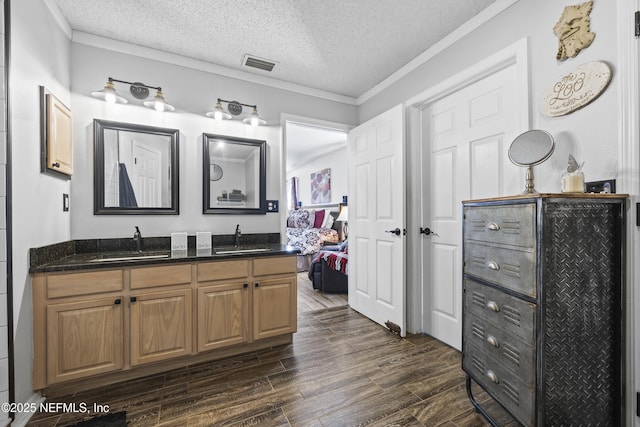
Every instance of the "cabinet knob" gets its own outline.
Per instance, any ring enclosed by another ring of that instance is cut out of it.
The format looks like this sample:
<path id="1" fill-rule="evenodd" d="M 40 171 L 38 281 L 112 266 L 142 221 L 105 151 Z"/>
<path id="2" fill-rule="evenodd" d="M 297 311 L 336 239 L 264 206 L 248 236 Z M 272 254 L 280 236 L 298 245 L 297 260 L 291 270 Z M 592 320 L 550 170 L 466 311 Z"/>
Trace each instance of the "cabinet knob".
<path id="1" fill-rule="evenodd" d="M 486 376 L 493 382 L 497 384 L 499 383 L 499 380 L 497 376 L 493 371 L 489 370 L 486 372 Z"/>
<path id="2" fill-rule="evenodd" d="M 487 301 L 486 307 L 490 310 L 494 311 L 495 312 L 499 312 L 500 310 L 499 305 L 494 301 L 489 301 L 488 303 Z"/>
<path id="3" fill-rule="evenodd" d="M 489 335 L 486 340 L 488 343 L 496 348 L 500 348 L 498 347 L 500 346 L 498 340 L 493 336 Z"/>
<path id="4" fill-rule="evenodd" d="M 255 282 L 254 286 L 257 288 L 261 285 L 257 282 Z"/>
<path id="5" fill-rule="evenodd" d="M 497 262 L 493 261 L 491 261 L 487 263 L 487 267 L 492 270 L 496 271 L 500 270 L 500 266 Z"/>
<path id="6" fill-rule="evenodd" d="M 121 299 L 119 298 L 114 301 L 114 305 L 118 305 L 121 304 Z"/>
<path id="7" fill-rule="evenodd" d="M 131 297 L 130 298 L 130 302 L 135 302 L 137 301 L 137 297 L 133 296 Z"/>
<path id="8" fill-rule="evenodd" d="M 248 288 L 249 286 L 249 284 L 248 283 L 244 283 L 243 288 Z"/>
<path id="9" fill-rule="evenodd" d="M 52 164 L 52 167 L 58 168 L 60 167 L 60 163 L 58 162 L 56 162 Z"/>
<path id="10" fill-rule="evenodd" d="M 494 222 L 492 222 L 487 225 L 487 229 L 491 231 L 496 231 L 500 230 L 500 225 Z"/>

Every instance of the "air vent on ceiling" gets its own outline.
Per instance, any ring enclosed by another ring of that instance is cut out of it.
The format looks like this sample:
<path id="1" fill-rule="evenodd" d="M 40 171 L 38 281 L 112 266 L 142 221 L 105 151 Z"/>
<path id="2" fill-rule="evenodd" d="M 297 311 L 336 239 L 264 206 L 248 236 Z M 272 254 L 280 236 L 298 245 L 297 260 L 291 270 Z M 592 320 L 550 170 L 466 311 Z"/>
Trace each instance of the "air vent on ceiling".
<path id="1" fill-rule="evenodd" d="M 243 60 L 243 64 L 242 62 L 243 67 L 248 67 L 265 71 L 272 72 L 277 63 L 263 58 L 259 58 L 253 55 L 245 54 Z"/>

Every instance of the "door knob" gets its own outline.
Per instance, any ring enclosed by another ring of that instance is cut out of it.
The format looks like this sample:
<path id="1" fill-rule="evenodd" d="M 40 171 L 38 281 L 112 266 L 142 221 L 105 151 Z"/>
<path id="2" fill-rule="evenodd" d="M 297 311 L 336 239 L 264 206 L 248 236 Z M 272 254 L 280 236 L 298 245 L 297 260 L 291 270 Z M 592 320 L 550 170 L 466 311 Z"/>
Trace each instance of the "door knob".
<path id="1" fill-rule="evenodd" d="M 420 233 L 425 235 L 428 236 L 432 234 L 432 232 L 429 227 L 424 228 L 420 227 Z"/>
<path id="2" fill-rule="evenodd" d="M 387 233 L 395 234 L 396 236 L 400 236 L 402 232 L 400 228 L 396 228 L 393 230 L 385 230 L 386 234 Z"/>

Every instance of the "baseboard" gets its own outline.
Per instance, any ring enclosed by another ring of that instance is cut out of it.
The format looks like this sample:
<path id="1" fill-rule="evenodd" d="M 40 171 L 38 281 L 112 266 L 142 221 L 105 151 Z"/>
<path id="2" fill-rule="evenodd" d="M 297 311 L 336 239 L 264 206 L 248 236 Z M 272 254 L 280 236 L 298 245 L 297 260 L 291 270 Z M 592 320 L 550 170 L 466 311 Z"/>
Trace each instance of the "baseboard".
<path id="1" fill-rule="evenodd" d="M 11 425 L 13 427 L 24 427 L 28 422 L 34 414 L 34 412 L 20 412 L 16 413 L 16 417 L 13 423 L 7 424 L 5 426 Z M 32 394 L 30 398 L 25 402 L 25 406 L 29 407 L 33 405 L 39 407 L 41 403 L 45 401 L 45 399 L 39 392 L 35 392 L 37 393 Z M 0 426 L 4 426 L 1 423 Z"/>

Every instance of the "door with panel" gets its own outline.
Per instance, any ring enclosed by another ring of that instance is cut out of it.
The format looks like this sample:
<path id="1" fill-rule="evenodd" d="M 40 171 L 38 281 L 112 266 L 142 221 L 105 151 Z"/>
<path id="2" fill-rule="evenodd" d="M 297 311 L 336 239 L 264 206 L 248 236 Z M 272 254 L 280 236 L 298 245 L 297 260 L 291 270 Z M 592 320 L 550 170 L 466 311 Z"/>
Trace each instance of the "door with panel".
<path id="1" fill-rule="evenodd" d="M 349 283 L 348 300 L 351 307 L 378 323 L 383 325 L 389 322 L 397 326 L 402 336 L 406 334 L 405 296 L 406 292 L 405 269 L 405 170 L 404 105 L 398 105 L 352 130 L 348 136 L 349 174 L 348 184 L 349 192 Z"/>
<path id="2" fill-rule="evenodd" d="M 427 106 L 421 113 L 423 141 L 423 175 L 428 182 L 423 187 L 422 223 L 427 225 L 432 233 L 422 239 L 423 265 L 423 286 L 426 291 L 425 332 L 457 349 L 461 349 L 462 327 L 462 215 L 461 202 L 471 198 L 476 199 L 521 193 L 521 171 L 509 161 L 507 151 L 511 141 L 519 132 L 515 94 L 516 78 L 516 66 L 510 66 L 463 88 Z"/>

